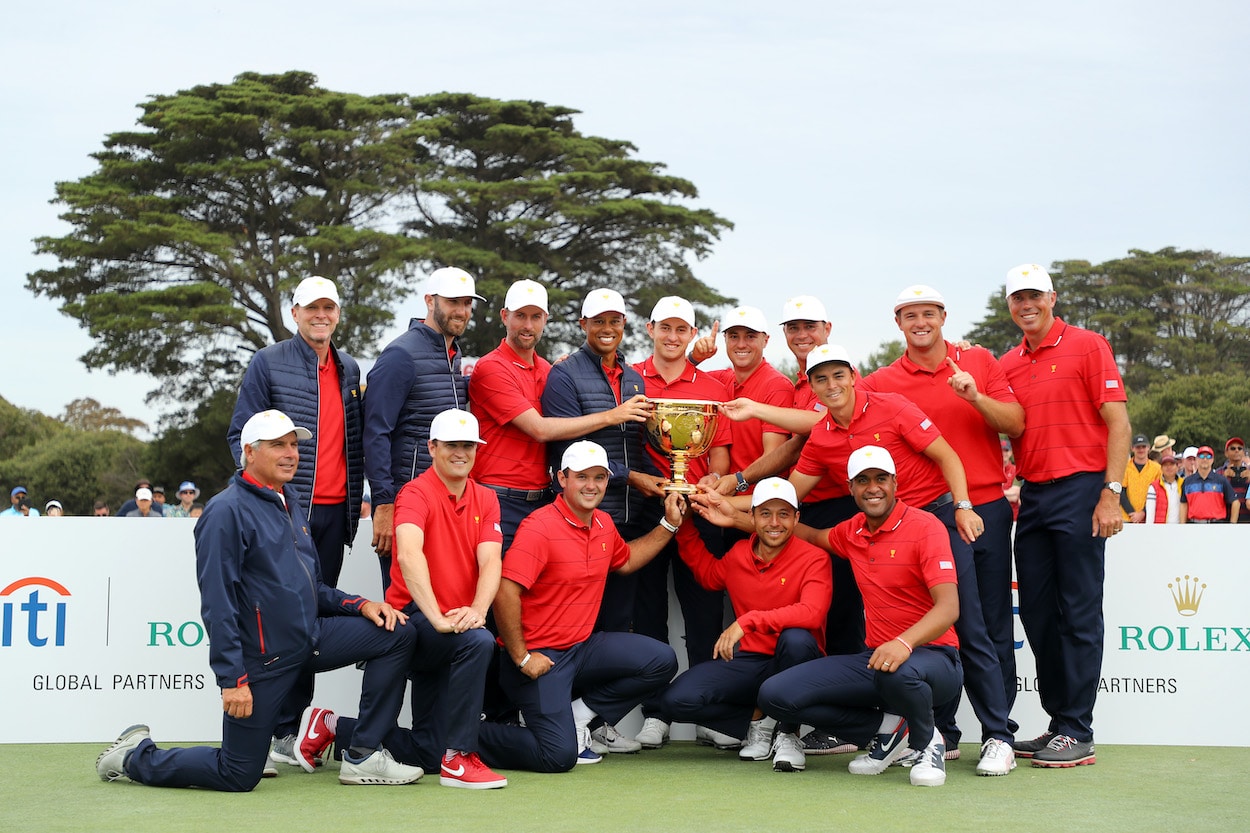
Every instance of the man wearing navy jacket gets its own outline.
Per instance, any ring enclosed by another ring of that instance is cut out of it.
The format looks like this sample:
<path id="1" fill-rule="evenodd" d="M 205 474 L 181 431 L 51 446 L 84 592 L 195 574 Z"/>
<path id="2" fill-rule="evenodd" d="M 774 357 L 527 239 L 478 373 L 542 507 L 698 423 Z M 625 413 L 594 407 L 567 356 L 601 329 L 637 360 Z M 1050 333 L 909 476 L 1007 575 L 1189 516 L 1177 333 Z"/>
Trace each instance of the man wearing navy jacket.
<path id="1" fill-rule="evenodd" d="M 302 672 L 329 670 L 365 661 L 359 723 L 343 760 L 339 780 L 346 784 L 408 784 L 422 777 L 422 769 L 397 763 L 381 745 L 383 736 L 394 726 L 402 704 L 406 674 L 414 644 L 414 630 L 404 626 L 407 618 L 387 604 L 349 595 L 322 583 L 312 538 L 296 494 L 289 484 L 299 463 L 298 441 L 312 438 L 309 429 L 295 426 L 286 414 L 271 409 L 252 416 L 241 430 L 244 469 L 208 506 L 195 527 L 197 570 L 204 620 L 210 643 L 210 663 L 222 692 L 223 726 L 221 747 L 156 748 L 147 725 L 132 725 L 97 758 L 97 772 L 103 781 L 128 780 L 155 786 L 195 786 L 224 791 L 251 791 L 261 779 L 282 703 Z"/>

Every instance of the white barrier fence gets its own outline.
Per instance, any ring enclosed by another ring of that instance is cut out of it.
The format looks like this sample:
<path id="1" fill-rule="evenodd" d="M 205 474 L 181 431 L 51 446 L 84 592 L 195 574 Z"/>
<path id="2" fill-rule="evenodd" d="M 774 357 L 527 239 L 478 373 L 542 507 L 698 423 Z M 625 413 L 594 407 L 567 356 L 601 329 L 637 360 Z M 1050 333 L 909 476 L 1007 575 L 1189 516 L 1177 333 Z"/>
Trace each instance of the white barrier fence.
<path id="1" fill-rule="evenodd" d="M 209 666 L 194 571 L 193 521 L 177 519 L 140 523 L 127 519 L 0 519 L 0 703 L 9 717 L 0 729 L 0 743 L 106 741 L 126 724 L 146 721 L 163 740 L 209 741 L 220 740 L 220 694 Z M 1128 527 L 1108 545 L 1106 592 L 1106 649 L 1095 723 L 1097 739 L 1103 743 L 1250 746 L 1250 726 L 1226 717 L 1240 712 L 1240 695 L 1250 687 L 1250 609 L 1242 593 L 1250 589 L 1250 566 L 1245 535 L 1238 527 L 1210 526 Z M 1046 725 L 1037 697 L 1033 660 L 1017 622 L 1018 694 L 1014 715 L 1025 737 L 1040 733 Z M 381 593 L 377 562 L 369 547 L 370 529 L 366 521 L 347 560 L 339 586 L 375 598 Z M 316 702 L 347 714 L 356 713 L 360 672 L 350 668 L 318 676 Z M 965 703 L 959 717 L 967 741 L 979 740 L 978 724 Z M 671 629 L 680 645 L 680 617 L 674 609 Z"/>

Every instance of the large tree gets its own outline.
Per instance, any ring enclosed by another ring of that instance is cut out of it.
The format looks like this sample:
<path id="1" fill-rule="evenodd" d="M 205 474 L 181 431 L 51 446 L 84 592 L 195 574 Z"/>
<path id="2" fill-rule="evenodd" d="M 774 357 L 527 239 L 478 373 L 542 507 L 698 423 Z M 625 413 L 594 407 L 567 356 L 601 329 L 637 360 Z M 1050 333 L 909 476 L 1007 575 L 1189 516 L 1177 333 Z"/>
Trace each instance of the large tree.
<path id="1" fill-rule="evenodd" d="M 662 295 L 677 294 L 704 308 L 733 302 L 694 277 L 691 261 L 704 257 L 729 223 L 709 210 L 690 208 L 680 203 L 698 196 L 695 186 L 687 180 L 665 174 L 663 164 L 635 159 L 630 142 L 583 135 L 573 125 L 576 110 L 532 101 L 500 101 L 471 95 L 443 93 L 412 100 L 420 150 L 417 175 L 409 189 L 418 213 L 405 227 L 428 242 L 437 260 L 460 265 L 483 277 L 477 288 L 490 301 L 479 309 L 464 343 L 467 354 L 481 355 L 495 347 L 504 332 L 497 313 L 509 283 L 523 277 L 548 285 L 553 310 L 545 337 L 549 351 L 582 343 L 577 323 L 582 299 L 590 289 L 605 286 L 620 290 L 640 323 Z M 639 325 L 628 332 L 635 346 L 646 336 Z"/>
<path id="2" fill-rule="evenodd" d="M 55 201 L 68 209 L 60 216 L 73 227 L 67 236 L 38 238 L 37 252 L 58 257 L 62 266 L 29 275 L 29 289 L 64 301 L 63 310 L 86 326 L 96 344 L 83 358 L 88 367 L 145 371 L 165 381 L 159 393 L 188 400 L 236 383 L 252 351 L 288 336 L 290 291 L 301 278 L 322 273 L 338 281 L 348 311 L 337 338 L 348 346 L 367 346 L 377 337 L 423 250 L 418 242 L 396 230 L 391 210 L 398 192 L 412 175 L 409 109 L 400 95 L 363 96 L 320 89 L 311 73 L 290 72 L 280 75 L 241 74 L 233 83 L 198 86 L 172 95 L 157 95 L 141 105 L 140 130 L 111 134 L 95 157 L 98 170 L 78 181 L 57 183 Z"/>
<path id="3" fill-rule="evenodd" d="M 1101 333 L 1108 338 L 1121 365 L 1127 388 L 1139 391 L 1168 377 L 1233 371 L 1250 373 L 1250 258 L 1229 256 L 1207 251 L 1185 251 L 1167 248 L 1154 252 L 1132 249 L 1127 257 L 1096 264 L 1081 260 L 1059 261 L 1050 267 L 1058 297 L 1055 313 L 1069 322 Z M 1020 343 L 1021 334 L 1010 318 L 1001 290 L 989 296 L 989 314 L 966 337 L 985 346 L 1000 355 Z"/>
<path id="4" fill-rule="evenodd" d="M 555 342 L 576 341 L 566 321 L 584 290 L 603 283 L 619 288 L 644 315 L 658 295 L 676 291 L 703 305 L 728 302 L 692 276 L 690 262 L 705 255 L 728 223 L 710 212 L 680 205 L 697 194 L 690 182 L 661 174 L 663 165 L 635 160 L 628 142 L 583 136 L 572 127 L 573 110 L 532 102 L 503 102 L 466 95 L 360 95 L 324 90 L 310 73 L 293 71 L 278 75 L 243 73 L 231 83 L 199 86 L 142 103 L 138 129 L 109 135 L 95 158 L 99 168 L 79 181 L 57 183 L 55 200 L 71 230 L 66 236 L 37 238 L 37 253 L 55 256 L 61 265 L 29 274 L 27 288 L 62 302 L 62 310 L 82 323 L 96 343 L 82 359 L 91 368 L 147 372 L 163 380 L 155 395 L 181 401 L 186 411 L 215 391 L 234 388 L 252 352 L 288 335 L 290 289 L 302 278 L 317 273 L 338 281 L 345 311 L 336 340 L 351 351 L 369 355 L 399 300 L 420 288 L 415 275 L 442 265 L 459 265 L 482 275 L 481 290 L 490 300 L 466 342 L 468 353 L 486 352 L 500 336 L 495 314 L 508 283 L 521 276 L 544 280 L 553 289 Z"/>
<path id="5" fill-rule="evenodd" d="M 1245 437 L 1250 430 L 1250 379 L 1245 372 L 1179 375 L 1157 382 L 1141 393 L 1129 397 L 1128 407 L 1134 431 L 1152 436 L 1165 433 L 1177 439 L 1179 447 L 1209 445 L 1221 451 L 1226 439 L 1235 436 Z"/>

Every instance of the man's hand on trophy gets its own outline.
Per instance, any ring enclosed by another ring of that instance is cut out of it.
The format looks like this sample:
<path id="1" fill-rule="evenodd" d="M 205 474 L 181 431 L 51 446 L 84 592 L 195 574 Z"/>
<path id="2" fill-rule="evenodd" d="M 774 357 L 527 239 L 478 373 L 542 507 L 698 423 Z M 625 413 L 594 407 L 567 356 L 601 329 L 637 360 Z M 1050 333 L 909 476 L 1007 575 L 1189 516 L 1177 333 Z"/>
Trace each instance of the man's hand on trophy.
<path id="1" fill-rule="evenodd" d="M 624 401 L 619 405 L 608 412 L 612 421 L 611 425 L 619 425 L 629 422 L 644 423 L 654 408 L 645 395 L 639 394 Z"/>
<path id="2" fill-rule="evenodd" d="M 629 486 L 638 490 L 646 497 L 664 498 L 667 494 L 663 488 L 671 481 L 643 472 L 631 470 L 628 477 Z"/>
<path id="3" fill-rule="evenodd" d="M 667 493 L 664 503 L 666 520 L 673 526 L 680 526 L 683 522 L 686 515 L 686 508 L 687 502 L 685 496 L 677 492 Z"/>
<path id="4" fill-rule="evenodd" d="M 742 524 L 746 521 L 745 529 L 752 529 L 749 515 L 735 508 L 730 501 L 716 491 L 701 487 L 699 492 L 688 497 L 693 511 L 706 520 L 714 525 L 726 528 L 744 528 Z"/>

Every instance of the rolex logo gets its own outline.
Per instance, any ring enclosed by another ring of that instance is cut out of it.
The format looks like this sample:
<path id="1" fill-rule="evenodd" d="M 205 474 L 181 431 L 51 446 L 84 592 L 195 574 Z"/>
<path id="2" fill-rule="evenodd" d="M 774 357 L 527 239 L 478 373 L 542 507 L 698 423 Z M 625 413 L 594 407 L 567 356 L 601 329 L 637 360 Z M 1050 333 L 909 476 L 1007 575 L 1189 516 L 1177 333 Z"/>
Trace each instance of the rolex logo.
<path id="1" fill-rule="evenodd" d="M 1200 584 L 1198 577 L 1191 577 L 1186 575 L 1183 580 L 1179 577 L 1175 578 L 1175 583 L 1168 584 L 1175 606 L 1179 614 L 1183 616 L 1192 616 L 1197 613 L 1206 587 L 1205 583 Z"/>

